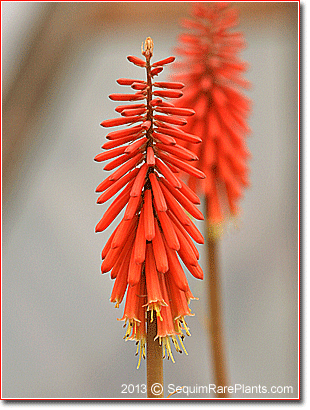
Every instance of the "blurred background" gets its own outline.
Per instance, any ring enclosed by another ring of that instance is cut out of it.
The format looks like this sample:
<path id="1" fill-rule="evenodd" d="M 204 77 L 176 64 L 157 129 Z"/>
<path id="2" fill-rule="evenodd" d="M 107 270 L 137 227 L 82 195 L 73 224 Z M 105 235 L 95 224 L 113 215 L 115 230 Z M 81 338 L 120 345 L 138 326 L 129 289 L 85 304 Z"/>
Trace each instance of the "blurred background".
<path id="1" fill-rule="evenodd" d="M 136 370 L 135 344 L 123 340 L 124 329 L 117 319 L 122 316 L 122 308 L 117 311 L 109 301 L 112 283 L 108 275 L 100 274 L 100 252 L 112 230 L 96 235 L 93 228 L 106 208 L 96 204 L 95 188 L 105 176 L 101 166 L 92 161 L 105 139 L 105 132 L 98 124 L 105 119 L 113 118 L 116 104 L 108 99 L 108 94 L 124 90 L 115 81 L 119 77 L 142 78 L 144 71 L 127 62 L 126 55 L 140 55 L 140 45 L 148 35 L 154 39 L 154 59 L 158 60 L 171 55 L 180 31 L 178 21 L 189 13 L 192 4 L 185 2 L 67 2 L 2 2 L 2 57 L 3 171 L 2 360 L 2 398 L 123 398 L 144 397 L 143 394 L 121 394 L 123 384 L 145 383 L 145 362 Z M 247 143 L 251 152 L 251 186 L 245 193 L 238 228 L 231 228 L 224 235 L 220 245 L 225 329 L 230 384 L 278 386 L 293 386 L 293 394 L 274 394 L 273 398 L 296 397 L 298 388 L 298 2 L 245 2 L 233 4 L 240 10 L 240 29 L 244 32 L 248 45 L 241 57 L 251 65 L 246 77 L 254 84 L 247 94 L 253 101 L 253 111 L 249 122 L 253 133 Z M 184 339 L 189 356 L 175 354 L 176 363 L 164 362 L 165 385 L 192 386 L 214 383 L 205 314 L 205 283 L 189 278 L 191 289 L 200 300 L 191 303 L 196 315 L 188 320 L 193 337 Z M 240 393 L 233 397 L 250 398 L 263 395 Z M 168 67 L 159 78 L 163 81 L 169 74 Z M 201 262 L 204 267 L 204 246 L 201 246 Z"/>

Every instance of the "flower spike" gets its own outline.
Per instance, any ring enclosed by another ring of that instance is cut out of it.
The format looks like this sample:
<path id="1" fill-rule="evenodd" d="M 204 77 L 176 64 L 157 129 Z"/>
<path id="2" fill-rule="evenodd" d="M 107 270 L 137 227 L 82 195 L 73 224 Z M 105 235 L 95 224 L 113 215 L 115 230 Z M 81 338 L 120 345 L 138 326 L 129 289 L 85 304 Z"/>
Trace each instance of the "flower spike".
<path id="1" fill-rule="evenodd" d="M 180 144 L 193 151 L 199 158 L 195 165 L 204 172 L 207 177 L 203 180 L 197 181 L 196 176 L 186 170 L 190 175 L 188 182 L 189 186 L 194 192 L 203 194 L 206 198 L 207 206 L 207 218 L 210 228 L 210 233 L 216 234 L 226 216 L 235 216 L 238 212 L 238 202 L 242 195 L 243 189 L 249 185 L 247 163 L 249 155 L 246 145 L 245 139 L 250 130 L 246 123 L 251 106 L 249 99 L 241 92 L 242 88 L 248 88 L 250 84 L 242 76 L 248 65 L 239 60 L 238 53 L 246 45 L 242 33 L 230 31 L 238 24 L 238 13 L 236 9 L 230 8 L 228 3 L 211 3 L 206 7 L 199 3 L 193 7 L 192 18 L 183 21 L 184 33 L 179 36 L 179 45 L 176 51 L 184 58 L 171 76 L 175 80 L 186 83 L 183 91 L 184 97 L 176 102 L 177 109 L 182 110 L 186 107 L 191 107 L 196 111 L 196 115 L 192 117 L 187 117 L 187 124 L 184 128 L 188 133 L 192 133 L 201 138 L 202 142 L 199 146 L 192 145 L 192 141 L 181 138 Z M 174 113 L 175 109 L 163 108 L 161 112 Z M 177 133 L 170 134 L 179 139 Z"/>
<path id="2" fill-rule="evenodd" d="M 166 99 L 182 97 L 183 82 L 154 82 L 154 78 L 163 70 L 162 66 L 173 62 L 175 58 L 171 57 L 151 64 L 154 46 L 152 39 L 148 36 L 142 48 L 143 59 L 132 56 L 127 57 L 130 62 L 146 70 L 146 80 L 119 78 L 117 83 L 138 91 L 133 94 L 110 94 L 110 99 L 116 101 L 131 101 L 142 100 L 138 103 L 119 105 L 114 109 L 121 117 L 102 121 L 101 126 L 108 127 L 124 125 L 123 129 L 109 132 L 105 137 L 109 140 L 101 147 L 107 151 L 94 156 L 97 162 L 110 161 L 103 167 L 105 171 L 114 170 L 95 190 L 100 193 L 97 203 L 104 203 L 116 195 L 116 197 L 96 226 L 96 233 L 105 230 L 118 216 L 125 209 L 118 225 L 104 247 L 101 255 L 103 260 L 101 268 L 102 274 L 111 271 L 111 278 L 115 280 L 110 300 L 118 307 L 124 298 L 126 299 L 123 318 L 128 325 L 124 339 L 137 340 L 139 361 L 145 356 L 146 330 L 145 325 L 147 311 L 150 311 L 151 319 L 157 317 L 157 337 L 169 357 L 173 360 L 170 338 L 177 351 L 181 351 L 178 340 L 184 350 L 182 329 L 189 335 L 184 316 L 191 315 L 188 304 L 192 297 L 180 259 L 195 278 L 203 279 L 202 271 L 198 264 L 199 254 L 192 240 L 203 242 L 202 236 L 192 222 L 187 212 L 197 219 L 203 219 L 202 213 L 197 207 L 199 200 L 195 193 L 179 179 L 178 173 L 182 171 L 198 178 L 205 178 L 205 174 L 190 164 L 198 160 L 197 154 L 177 143 L 176 139 L 199 143 L 200 138 L 181 129 L 188 121 L 182 117 L 191 117 L 195 114 L 192 109 L 177 107 Z"/>

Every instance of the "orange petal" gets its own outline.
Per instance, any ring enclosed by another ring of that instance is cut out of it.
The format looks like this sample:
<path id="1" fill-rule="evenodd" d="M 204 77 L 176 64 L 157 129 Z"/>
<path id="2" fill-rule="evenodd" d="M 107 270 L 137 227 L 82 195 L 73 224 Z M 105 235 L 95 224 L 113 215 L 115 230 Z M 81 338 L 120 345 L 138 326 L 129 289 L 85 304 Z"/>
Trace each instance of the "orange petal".
<path id="1" fill-rule="evenodd" d="M 158 275 L 156 268 L 155 262 L 152 245 L 149 242 L 146 246 L 145 274 L 147 291 L 148 303 L 152 303 L 157 302 L 162 305 L 166 304 L 165 303 L 161 292 Z"/>
<path id="2" fill-rule="evenodd" d="M 163 194 L 158 181 L 157 177 L 154 173 L 150 173 L 149 175 L 150 183 L 151 181 L 152 190 L 154 198 L 154 202 L 156 203 L 156 208 L 160 211 L 162 212 L 167 210 L 167 205 Z"/>
<path id="3" fill-rule="evenodd" d="M 131 286 L 135 286 L 139 281 L 141 277 L 142 268 L 142 264 L 139 264 L 135 262 L 135 253 L 136 241 L 132 251 L 130 261 L 128 275 L 128 284 Z"/>
<path id="4" fill-rule="evenodd" d="M 134 169 L 134 170 L 130 172 L 123 177 L 116 181 L 110 181 L 114 184 L 113 185 L 107 189 L 104 193 L 99 196 L 97 200 L 97 203 L 101 204 L 105 202 L 113 196 L 124 186 L 133 179 L 137 175 L 138 171 L 138 169 Z"/>
<path id="5" fill-rule="evenodd" d="M 127 118 L 121 117 L 113 119 L 104 120 L 100 125 L 104 127 L 112 127 L 126 124 L 131 123 L 137 122 L 143 120 L 143 117 L 141 116 L 132 116 L 128 117 L 125 117 Z"/>
<path id="6" fill-rule="evenodd" d="M 191 222 L 189 217 L 188 217 L 183 209 L 179 204 L 174 197 L 161 181 L 160 180 L 160 185 L 167 203 L 168 207 L 170 210 L 183 225 L 190 225 Z"/>
<path id="7" fill-rule="evenodd" d="M 189 288 L 185 273 L 184 272 L 180 263 L 177 255 L 175 251 L 169 247 L 167 243 L 164 238 L 164 240 L 169 267 L 169 271 L 176 285 L 180 290 L 187 291 Z"/>
<path id="8" fill-rule="evenodd" d="M 147 173 L 148 167 L 148 166 L 145 162 L 140 169 L 137 176 L 136 177 L 131 191 L 130 194 L 131 197 L 136 197 L 141 195 L 142 190 L 145 183 L 145 178 Z"/>
<path id="9" fill-rule="evenodd" d="M 154 216 L 153 212 L 152 199 L 152 194 L 150 189 L 146 189 L 144 193 L 144 219 L 145 237 L 147 241 L 151 241 L 154 238 L 155 234 Z"/>
<path id="10" fill-rule="evenodd" d="M 138 125 L 130 128 L 126 128 L 122 130 L 119 130 L 108 133 L 106 136 L 107 139 L 112 140 L 118 139 L 132 134 L 136 134 L 138 132 L 142 130 L 141 125 Z"/>
<path id="11" fill-rule="evenodd" d="M 153 148 L 149 146 L 147 149 L 147 164 L 150 166 L 155 166 L 155 158 Z"/>
<path id="12" fill-rule="evenodd" d="M 138 210 L 139 206 L 141 202 L 141 197 L 139 196 L 137 197 L 130 197 L 126 209 L 124 216 L 124 219 L 127 220 L 132 219 Z"/>
<path id="13" fill-rule="evenodd" d="M 102 145 L 102 148 L 105 149 L 110 149 L 124 144 L 125 143 L 136 140 L 142 136 L 143 134 L 142 132 L 138 132 L 138 133 L 130 135 L 114 140 L 109 141 Z"/>
<path id="14" fill-rule="evenodd" d="M 142 147 L 143 144 L 147 142 L 147 137 L 144 137 L 136 141 L 130 145 L 126 147 L 125 152 L 126 154 L 130 154 L 130 153 L 134 152 L 141 147 Z"/>
<path id="15" fill-rule="evenodd" d="M 111 246 L 112 249 L 120 247 L 122 247 L 127 239 L 131 234 L 137 227 L 137 223 L 138 219 L 139 218 L 135 217 L 130 220 L 127 220 L 123 219 L 120 223 L 117 230 L 113 240 Z"/>
<path id="16" fill-rule="evenodd" d="M 145 67 L 146 66 L 146 62 L 143 60 L 135 56 L 128 56 L 127 59 L 132 63 L 136 65 L 141 67 Z"/>
<path id="17" fill-rule="evenodd" d="M 175 57 L 173 56 L 169 56 L 171 57 L 168 57 L 162 60 L 160 60 L 152 64 L 152 67 L 156 67 L 165 65 L 166 64 L 172 63 L 175 59 Z"/>
<path id="18" fill-rule="evenodd" d="M 114 181 L 120 178 L 124 175 L 130 170 L 136 166 L 143 157 L 143 153 L 139 153 L 129 160 L 119 168 L 112 174 L 110 175 L 109 179 L 112 181 Z"/>
<path id="19" fill-rule="evenodd" d="M 167 213 L 165 212 L 159 212 L 158 210 L 157 214 L 163 233 L 168 245 L 171 249 L 177 250 L 181 247 L 180 246 L 178 239 L 171 221 Z"/>
<path id="20" fill-rule="evenodd" d="M 171 183 L 171 185 L 177 188 L 181 188 L 181 186 L 182 186 L 180 182 L 175 176 L 171 170 L 167 167 L 167 165 L 158 158 L 157 159 L 156 157 L 155 162 L 156 167 L 161 174 Z"/>
<path id="21" fill-rule="evenodd" d="M 126 147 L 119 147 L 109 151 L 100 153 L 99 154 L 95 156 L 94 160 L 98 162 L 101 162 L 110 159 L 114 158 L 124 153 Z"/>
<path id="22" fill-rule="evenodd" d="M 201 179 L 205 178 L 205 174 L 203 172 L 189 164 L 181 160 L 171 156 L 163 153 L 164 152 L 160 152 L 160 155 L 159 155 L 161 159 L 168 162 L 187 173 L 191 175 Z"/>
<path id="23" fill-rule="evenodd" d="M 185 85 L 183 83 L 179 82 L 155 82 L 154 81 L 153 86 L 163 88 L 177 89 L 181 89 L 184 88 Z"/>
<path id="24" fill-rule="evenodd" d="M 144 262 L 145 258 L 146 243 L 144 229 L 144 209 L 142 208 L 140 213 L 138 226 L 136 236 L 135 242 L 134 259 L 136 263 L 141 264 Z"/>
<path id="25" fill-rule="evenodd" d="M 118 196 L 109 207 L 101 219 L 96 226 L 95 231 L 96 232 L 100 232 L 104 230 L 109 226 L 124 207 L 128 201 L 130 197 L 130 191 L 132 186 L 132 182 L 130 182 L 126 187 Z"/>
<path id="26" fill-rule="evenodd" d="M 176 189 L 166 181 L 162 178 L 161 177 L 160 181 L 177 201 L 195 218 L 199 220 L 203 220 L 205 218 L 204 217 L 200 210 L 196 208 L 196 206 L 187 199 L 180 191 Z M 185 185 L 184 183 L 183 186 Z"/>
<path id="27" fill-rule="evenodd" d="M 164 90 L 155 90 L 153 93 L 153 95 L 166 98 L 180 98 L 183 94 L 183 92 L 182 91 L 174 90 L 170 90 L 166 89 Z"/>
<path id="28" fill-rule="evenodd" d="M 155 220 L 155 236 L 152 241 L 153 250 L 155 259 L 156 265 L 158 272 L 164 273 L 168 271 L 169 266 L 168 265 L 168 261 L 164 244 L 161 232 L 158 225 L 156 218 Z"/>

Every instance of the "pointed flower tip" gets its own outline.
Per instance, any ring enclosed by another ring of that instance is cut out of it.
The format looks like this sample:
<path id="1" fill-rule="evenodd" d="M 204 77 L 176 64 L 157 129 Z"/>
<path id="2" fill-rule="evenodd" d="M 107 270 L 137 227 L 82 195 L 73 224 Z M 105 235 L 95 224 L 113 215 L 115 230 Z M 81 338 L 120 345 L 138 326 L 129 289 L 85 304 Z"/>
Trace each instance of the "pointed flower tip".
<path id="1" fill-rule="evenodd" d="M 153 41 L 151 37 L 147 37 L 144 44 L 144 48 L 142 42 L 141 51 L 142 55 L 146 56 L 145 57 L 149 56 L 150 58 L 153 54 L 154 45 Z"/>

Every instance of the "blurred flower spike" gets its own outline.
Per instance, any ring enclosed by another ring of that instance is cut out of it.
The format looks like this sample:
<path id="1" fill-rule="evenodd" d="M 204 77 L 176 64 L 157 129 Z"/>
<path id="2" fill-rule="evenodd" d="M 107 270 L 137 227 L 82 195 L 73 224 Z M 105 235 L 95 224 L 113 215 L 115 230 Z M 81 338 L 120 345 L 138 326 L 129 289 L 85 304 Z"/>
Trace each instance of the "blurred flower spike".
<path id="1" fill-rule="evenodd" d="M 185 126 L 188 118 L 194 115 L 194 110 L 185 108 L 177 108 L 165 99 L 174 99 L 182 97 L 183 84 L 179 82 L 158 82 L 153 79 L 163 70 L 163 66 L 175 61 L 173 56 L 151 64 L 150 60 L 153 54 L 153 41 L 148 37 L 142 50 L 143 59 L 133 56 L 127 57 L 130 62 L 146 70 L 146 80 L 121 78 L 117 80 L 118 84 L 131 87 L 136 93 L 120 94 L 112 94 L 108 97 L 114 101 L 133 101 L 133 104 L 116 106 L 115 111 L 120 113 L 120 117 L 103 121 L 101 125 L 105 127 L 130 125 L 124 129 L 110 132 L 106 135 L 107 141 L 102 147 L 105 151 L 94 157 L 97 162 L 112 160 L 105 165 L 104 170 L 113 171 L 95 190 L 101 194 L 96 203 L 103 204 L 123 189 L 114 200 L 96 226 L 96 232 L 104 231 L 125 207 L 124 216 L 102 250 L 102 273 L 111 271 L 111 278 L 115 280 L 110 300 L 118 307 L 123 300 L 127 291 L 124 313 L 122 318 L 128 325 L 124 339 L 137 341 L 138 367 L 145 354 L 146 332 L 146 312 L 150 311 L 152 320 L 157 316 L 157 337 L 163 348 L 163 357 L 173 358 L 171 348 L 171 340 L 178 352 L 186 351 L 183 344 L 184 332 L 190 336 L 184 317 L 191 314 L 189 303 L 193 298 L 180 259 L 195 278 L 203 279 L 203 272 L 198 263 L 199 254 L 192 240 L 200 244 L 205 241 L 189 216 L 203 220 L 203 215 L 196 206 L 200 201 L 196 194 L 179 179 L 178 173 L 182 171 L 196 178 L 205 178 L 204 173 L 191 164 L 199 159 L 194 153 L 178 144 L 178 140 L 198 144 L 202 141 L 199 137 L 183 131 L 179 126 Z"/>
<path id="2" fill-rule="evenodd" d="M 233 32 L 229 30 L 238 24 L 238 10 L 229 7 L 229 3 L 208 3 L 208 7 L 199 3 L 195 4 L 192 10 L 192 18 L 183 20 L 182 25 L 185 31 L 179 38 L 179 44 L 175 52 L 183 57 L 182 61 L 174 65 L 173 79 L 185 82 L 184 96 L 177 106 L 181 107 L 185 106 L 192 107 L 197 114 L 188 121 L 186 131 L 194 133 L 202 139 L 202 144 L 194 145 L 187 141 L 184 146 L 191 149 L 199 158 L 196 164 L 205 173 L 206 177 L 202 182 L 190 176 L 188 182 L 190 188 L 197 193 L 205 196 L 207 204 L 207 220 L 214 232 L 220 227 L 225 218 L 238 214 L 238 201 L 242 197 L 243 189 L 249 185 L 247 161 L 250 155 L 246 147 L 245 137 L 251 132 L 246 122 L 251 106 L 250 102 L 239 89 L 247 88 L 251 85 L 242 76 L 247 69 L 247 64 L 238 59 L 238 53 L 246 46 L 242 32 Z"/>

